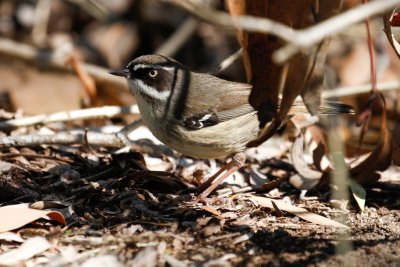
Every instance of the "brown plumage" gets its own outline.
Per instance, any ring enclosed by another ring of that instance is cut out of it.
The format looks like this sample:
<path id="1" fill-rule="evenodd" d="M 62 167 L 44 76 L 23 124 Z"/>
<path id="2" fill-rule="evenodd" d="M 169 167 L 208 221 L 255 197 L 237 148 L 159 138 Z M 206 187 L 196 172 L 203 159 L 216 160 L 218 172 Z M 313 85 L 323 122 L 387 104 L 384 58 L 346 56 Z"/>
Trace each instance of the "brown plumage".
<path id="1" fill-rule="evenodd" d="M 256 138 L 259 130 L 259 123 L 256 112 L 248 103 L 248 99 L 251 89 L 251 85 L 224 80 L 208 74 L 192 72 L 176 61 L 166 57 L 155 55 L 140 56 L 131 62 L 126 69 L 110 72 L 113 74 L 126 77 L 130 88 L 135 97 L 143 119 L 150 130 L 160 141 L 175 150 L 187 155 L 198 158 L 215 158 L 228 155 L 234 155 L 233 160 L 227 169 L 227 174 L 220 178 L 222 180 L 243 164 L 245 159 L 242 153 L 248 143 Z M 320 114 L 352 113 L 352 109 L 348 106 L 340 103 L 323 102 L 319 110 Z M 303 103 L 296 101 L 288 115 L 307 111 Z M 209 186 L 201 196 L 205 197 L 216 187 L 209 182 Z"/>

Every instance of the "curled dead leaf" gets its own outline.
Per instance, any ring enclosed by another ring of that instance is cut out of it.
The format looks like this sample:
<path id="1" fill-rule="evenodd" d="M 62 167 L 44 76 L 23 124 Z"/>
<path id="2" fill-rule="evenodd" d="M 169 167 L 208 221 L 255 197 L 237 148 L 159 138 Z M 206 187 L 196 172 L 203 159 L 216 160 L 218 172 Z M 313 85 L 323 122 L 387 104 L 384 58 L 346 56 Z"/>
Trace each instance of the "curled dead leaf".
<path id="1" fill-rule="evenodd" d="M 12 205 L 0 207 L 0 218 L 2 218 L 0 221 L 0 232 L 5 232 L 16 229 L 42 218 L 59 222 L 61 224 L 65 225 L 66 223 L 64 216 L 60 212 L 56 211 L 46 210 L 40 210 L 29 208 L 29 203 L 22 204 Z"/>
<path id="2" fill-rule="evenodd" d="M 298 173 L 289 178 L 289 183 L 295 187 L 301 190 L 306 190 L 310 189 L 314 187 L 318 184 L 320 180 L 324 173 L 313 169 L 309 167 L 304 158 L 304 139 L 301 134 L 295 141 L 292 147 L 290 155 L 291 161 L 293 165 L 297 172 Z"/>
<path id="3" fill-rule="evenodd" d="M 374 150 L 372 152 L 367 158 L 356 166 L 350 169 L 350 173 L 353 179 L 354 180 L 362 185 L 370 184 L 376 182 L 380 178 L 380 174 L 376 172 L 386 170 L 390 166 L 392 158 L 392 136 L 388 129 L 387 124 L 387 118 L 386 105 L 382 94 L 379 94 L 380 98 L 382 101 L 383 109 L 381 119 L 380 139 Z"/>
<path id="4" fill-rule="evenodd" d="M 392 149 L 393 149 L 392 153 L 392 157 L 393 163 L 397 165 L 398 166 L 400 166 L 400 124 L 397 124 L 394 128 L 392 132 Z"/>
<path id="5" fill-rule="evenodd" d="M 394 12 L 389 12 L 391 13 L 386 13 L 383 17 L 384 27 L 384 31 L 387 37 L 389 42 L 393 48 L 399 58 L 400 58 L 400 46 L 399 42 L 395 39 L 394 35 L 392 32 L 391 28 L 392 26 L 398 26 L 397 23 L 398 20 L 399 22 L 399 17 L 398 13 Z M 396 22 L 395 25 L 393 25 L 393 22 Z"/>
<path id="6" fill-rule="evenodd" d="M 332 220 L 327 218 L 310 212 L 303 208 L 297 207 L 293 205 L 287 203 L 282 200 L 270 199 L 270 198 L 251 195 L 248 199 L 255 203 L 261 206 L 266 207 L 270 209 L 274 209 L 274 204 L 282 211 L 289 212 L 305 220 L 316 224 L 335 227 L 349 229 L 349 227 L 341 223 Z"/>

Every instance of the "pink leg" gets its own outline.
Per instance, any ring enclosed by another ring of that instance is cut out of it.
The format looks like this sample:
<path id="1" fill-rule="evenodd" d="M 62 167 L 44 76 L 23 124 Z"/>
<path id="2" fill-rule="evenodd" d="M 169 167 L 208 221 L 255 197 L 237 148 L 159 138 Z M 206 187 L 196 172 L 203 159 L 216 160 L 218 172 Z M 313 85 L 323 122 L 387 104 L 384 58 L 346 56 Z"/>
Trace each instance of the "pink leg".
<path id="1" fill-rule="evenodd" d="M 232 156 L 232 160 L 224 166 L 215 174 L 204 183 L 199 186 L 198 189 L 199 193 L 201 190 L 202 192 L 198 197 L 198 199 L 203 199 L 207 197 L 212 191 L 228 177 L 235 172 L 241 167 L 242 167 L 245 162 L 246 158 L 244 154 L 245 153 L 240 152 Z M 220 175 L 225 171 L 226 171 L 222 176 Z"/>

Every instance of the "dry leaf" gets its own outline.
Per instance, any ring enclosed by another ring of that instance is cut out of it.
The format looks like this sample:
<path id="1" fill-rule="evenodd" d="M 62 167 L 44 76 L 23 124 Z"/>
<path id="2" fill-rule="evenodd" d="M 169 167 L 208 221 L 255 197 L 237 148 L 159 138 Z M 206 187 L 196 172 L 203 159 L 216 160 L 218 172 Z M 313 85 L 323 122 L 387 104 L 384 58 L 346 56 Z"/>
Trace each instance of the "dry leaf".
<path id="1" fill-rule="evenodd" d="M 397 124 L 394 128 L 392 132 L 392 138 L 393 136 L 392 145 L 392 149 L 393 149 L 392 153 L 392 157 L 393 163 L 397 165 L 398 166 L 400 166 L 400 124 Z"/>
<path id="2" fill-rule="evenodd" d="M 8 251 L 0 255 L 0 266 L 19 266 L 20 262 L 27 260 L 45 251 L 51 247 L 50 243 L 46 239 L 42 237 L 34 237 L 29 239 L 19 247 Z"/>
<path id="3" fill-rule="evenodd" d="M 77 75 L 83 85 L 85 90 L 85 94 L 88 96 L 90 101 L 89 106 L 90 106 L 96 103 L 97 91 L 95 80 L 86 72 L 82 66 L 81 62 L 76 54 L 71 54 L 71 56 L 67 59 L 66 63 L 69 64 Z M 82 100 L 86 100 L 85 98 Z"/>
<path id="4" fill-rule="evenodd" d="M 0 207 L 0 218 L 2 218 L 0 221 L 0 233 L 16 229 L 35 221 L 38 219 L 42 218 L 50 220 L 54 220 L 64 225 L 66 224 L 64 216 L 60 212 L 54 211 L 44 210 L 40 210 L 29 208 L 29 203 L 20 204 Z"/>
<path id="5" fill-rule="evenodd" d="M 22 110 L 27 114 L 39 114 L 56 112 L 62 110 L 72 110 L 81 108 L 79 98 L 79 93 L 83 88 L 76 76 L 72 74 L 53 71 L 48 71 L 44 72 L 38 70 L 34 67 L 27 65 L 20 65 L 12 63 L 0 66 L 0 75 L 1 85 L 3 89 L 7 89 L 10 93 L 11 101 L 14 106 Z M 47 99 L 53 99 L 57 101 L 44 101 L 44 97 Z"/>
<path id="6" fill-rule="evenodd" d="M 157 266 L 157 259 L 158 255 L 157 250 L 155 247 L 148 247 L 143 249 L 138 253 L 137 253 L 131 264 L 131 266 L 145 267 L 150 266 Z"/>
<path id="7" fill-rule="evenodd" d="M 304 143 L 304 139 L 301 134 L 295 141 L 292 147 L 290 155 L 291 161 L 298 174 L 293 176 L 289 178 L 289 183 L 295 187 L 301 190 L 307 190 L 312 188 L 318 184 L 323 174 L 322 172 L 312 169 L 308 166 L 304 159 L 304 151 L 303 147 Z"/>
<path id="8" fill-rule="evenodd" d="M 16 242 L 23 243 L 25 240 L 20 236 L 21 235 L 16 233 L 10 232 L 3 232 L 5 233 L 0 233 L 0 240 L 3 240 Z"/>
<path id="9" fill-rule="evenodd" d="M 202 209 L 221 219 L 223 219 L 222 215 L 219 211 L 214 208 L 207 206 L 201 206 L 201 210 Z"/>
<path id="10" fill-rule="evenodd" d="M 387 118 L 386 107 L 383 96 L 380 93 L 380 97 L 383 103 L 383 109 L 381 119 L 381 130 L 380 139 L 377 145 L 370 155 L 362 162 L 355 167 L 351 168 L 350 173 L 353 179 L 354 180 L 362 185 L 369 184 L 375 182 L 380 178 L 380 174 L 376 172 L 386 170 L 390 166 L 392 158 L 392 138 L 390 133 L 387 127 Z"/>
<path id="11" fill-rule="evenodd" d="M 307 221 L 317 224 L 327 226 L 342 228 L 349 229 L 349 227 L 341 223 L 332 220 L 327 218 L 310 212 L 303 208 L 296 207 L 281 200 L 271 199 L 266 197 L 254 196 L 254 195 L 249 197 L 250 200 L 257 203 L 261 206 L 269 208 L 274 209 L 272 202 L 273 201 L 280 210 L 289 212 Z"/>
<path id="12" fill-rule="evenodd" d="M 399 14 L 390 12 L 391 13 L 386 13 L 383 18 L 384 26 L 384 31 L 386 34 L 389 41 L 397 55 L 400 59 L 400 46 L 399 42 L 395 39 L 393 34 L 391 30 L 391 23 L 393 19 L 394 15 L 396 15 L 396 20 L 398 17 L 398 15 Z"/>
<path id="13" fill-rule="evenodd" d="M 89 259 L 82 263 L 81 267 L 96 267 L 100 266 L 117 267 L 123 267 L 124 265 L 118 260 L 117 256 L 113 255 L 100 255 Z"/>
<path id="14" fill-rule="evenodd" d="M 349 181 L 349 186 L 351 190 L 352 194 L 358 205 L 361 211 L 364 211 L 365 206 L 366 192 L 364 188 L 359 184 L 353 180 L 349 178 L 348 183 Z"/>

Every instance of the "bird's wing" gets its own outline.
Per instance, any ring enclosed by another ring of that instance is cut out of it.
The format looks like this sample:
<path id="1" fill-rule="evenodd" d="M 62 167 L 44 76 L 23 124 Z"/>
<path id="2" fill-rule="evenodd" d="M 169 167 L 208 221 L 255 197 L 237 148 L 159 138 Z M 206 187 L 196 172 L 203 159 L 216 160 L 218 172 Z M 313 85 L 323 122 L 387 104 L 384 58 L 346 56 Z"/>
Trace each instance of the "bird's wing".
<path id="1" fill-rule="evenodd" d="M 226 81 L 206 74 L 194 73 L 191 77 L 191 84 L 195 84 L 197 86 L 190 88 L 190 89 L 186 98 L 185 107 L 182 112 L 182 124 L 186 127 L 192 129 L 197 129 L 218 124 L 255 111 L 248 102 L 251 86 L 246 84 Z"/>
<path id="2" fill-rule="evenodd" d="M 227 81 L 207 74 L 196 73 L 192 73 L 190 84 L 195 85 L 189 89 L 182 104 L 183 108 L 179 119 L 186 128 L 193 129 L 198 129 L 209 126 L 215 125 L 221 122 L 230 120 L 249 113 L 256 112 L 252 106 L 248 102 L 249 95 L 251 90 L 251 85 Z M 352 107 L 339 102 L 334 102 L 322 101 L 318 111 L 318 115 L 347 114 L 354 114 Z M 298 113 L 309 113 L 303 101 L 300 99 L 294 102 L 287 116 L 290 117 Z M 278 110 L 281 101 L 279 98 L 278 103 Z"/>

